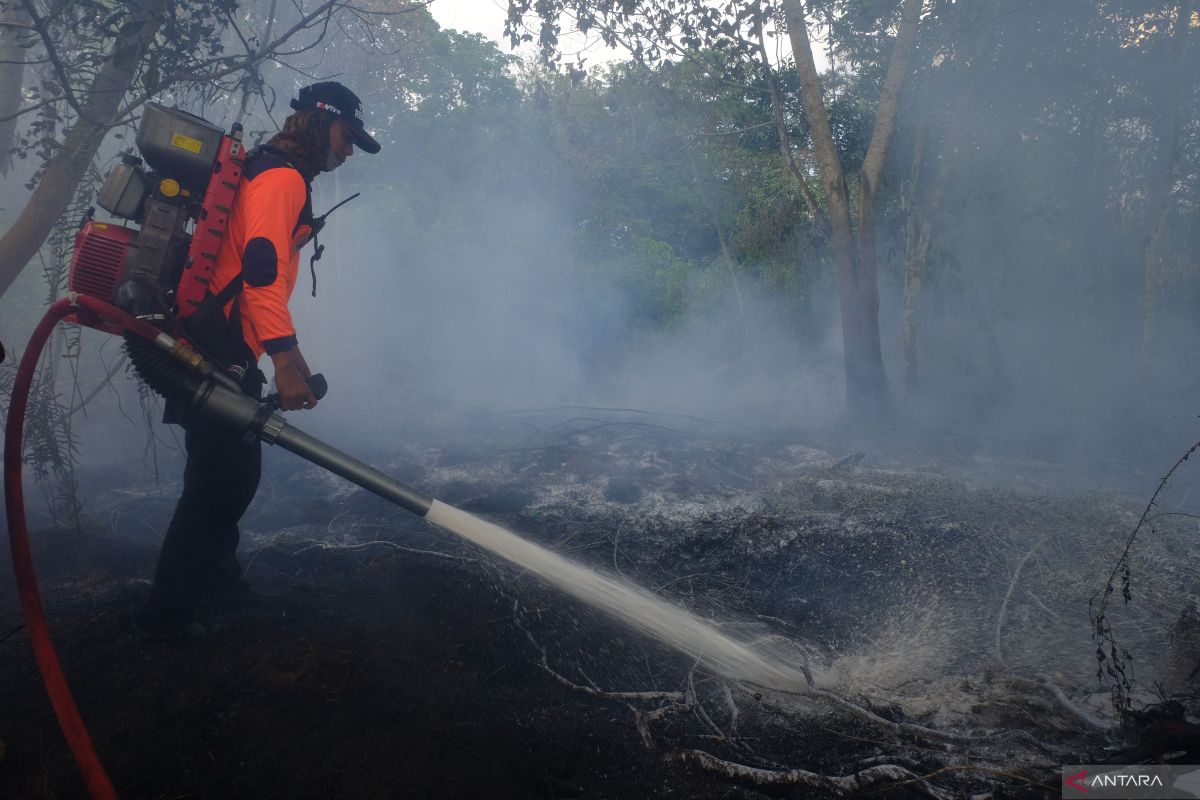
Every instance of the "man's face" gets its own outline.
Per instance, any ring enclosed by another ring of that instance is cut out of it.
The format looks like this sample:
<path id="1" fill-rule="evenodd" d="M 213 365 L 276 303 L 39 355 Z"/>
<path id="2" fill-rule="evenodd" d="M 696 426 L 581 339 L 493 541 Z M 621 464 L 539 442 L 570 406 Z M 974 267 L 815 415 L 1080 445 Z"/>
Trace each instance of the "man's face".
<path id="1" fill-rule="evenodd" d="M 354 146 L 354 131 L 347 123 L 340 119 L 335 121 L 330 130 L 330 152 L 332 164 L 330 169 L 340 166 L 353 154 Z"/>

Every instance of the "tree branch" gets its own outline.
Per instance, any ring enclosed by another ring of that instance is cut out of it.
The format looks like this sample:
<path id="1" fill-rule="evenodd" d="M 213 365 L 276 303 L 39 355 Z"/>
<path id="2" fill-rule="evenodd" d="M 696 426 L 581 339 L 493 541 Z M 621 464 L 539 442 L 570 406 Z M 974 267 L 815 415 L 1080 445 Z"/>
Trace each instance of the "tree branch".
<path id="1" fill-rule="evenodd" d="M 279 48 L 297 34 L 314 26 L 321 16 L 331 17 L 338 9 L 351 5 L 345 0 L 327 0 L 310 13 L 304 16 L 290 28 L 253 55 L 216 59 L 215 62 L 228 61 L 230 65 L 210 73 L 178 72 L 165 76 L 160 84 L 152 91 L 145 92 L 127 103 L 123 110 L 123 114 L 140 106 L 165 88 L 186 81 L 206 81 L 217 80 L 239 71 L 248 69 L 281 54 L 277 52 Z"/>
<path id="2" fill-rule="evenodd" d="M 798 185 L 805 203 L 819 230 L 827 237 L 830 233 L 828 218 L 822 210 L 803 173 L 795 162 L 783 112 L 783 101 L 774 77 L 765 43 L 765 37 L 761 16 L 758 12 L 761 3 L 756 2 L 754 20 L 754 30 L 758 54 L 770 95 L 772 113 L 778 136 L 780 151 L 790 172 Z"/>
<path id="3" fill-rule="evenodd" d="M 39 36 L 46 51 L 47 57 L 63 90 L 63 98 L 80 117 L 86 119 L 82 108 L 71 87 L 71 79 L 57 52 L 56 45 L 49 33 L 46 20 L 39 16 L 34 0 L 22 0 L 25 11 L 33 21 L 29 27 Z M 102 124 L 94 120 L 88 119 L 93 124 Z"/>
<path id="4" fill-rule="evenodd" d="M 57 102 L 65 98 L 61 95 L 45 99 L 33 105 L 20 109 L 16 113 L 6 116 L 0 117 L 0 122 L 6 122 L 14 120 L 26 114 Z"/>
<path id="5" fill-rule="evenodd" d="M 902 18 L 898 27 L 889 64 L 878 104 L 876 118 L 870 143 L 860 171 L 865 191 L 873 193 L 878 185 L 895 128 L 901 90 L 908 79 L 909 66 L 915 46 L 923 0 L 904 0 L 901 9 Z"/>
<path id="6" fill-rule="evenodd" d="M 958 744 L 978 743 L 981 739 L 948 733 L 909 723 L 899 723 L 888 720 L 828 690 L 813 688 L 810 693 L 863 720 L 898 734 L 904 734 L 937 741 Z"/>
<path id="7" fill-rule="evenodd" d="M 539 666 L 557 681 L 568 688 L 599 698 L 622 701 L 634 701 L 659 700 L 684 705 L 687 699 L 683 692 L 643 691 L 608 691 L 575 683 L 559 673 L 549 666 L 547 652 L 536 640 L 530 631 L 521 624 L 519 609 L 514 601 L 513 616 L 515 625 L 524 633 L 531 644 L 540 654 Z"/>
<path id="8" fill-rule="evenodd" d="M 801 769 L 781 770 L 768 770 L 725 760 L 699 750 L 684 750 L 675 756 L 676 760 L 697 764 L 705 769 L 738 779 L 747 780 L 760 785 L 803 785 L 829 793 L 840 795 L 861 791 L 881 782 L 901 783 L 918 782 L 924 792 L 938 800 L 952 800 L 956 795 L 932 786 L 923 778 L 902 767 L 894 765 L 879 765 L 845 776 L 830 776 Z"/>

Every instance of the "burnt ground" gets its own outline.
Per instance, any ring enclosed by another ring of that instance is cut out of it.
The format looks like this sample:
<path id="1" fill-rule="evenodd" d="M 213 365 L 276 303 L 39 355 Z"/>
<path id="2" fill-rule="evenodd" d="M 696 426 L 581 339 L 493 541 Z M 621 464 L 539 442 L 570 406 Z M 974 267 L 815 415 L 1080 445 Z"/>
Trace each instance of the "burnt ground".
<path id="1" fill-rule="evenodd" d="M 372 496 L 282 452 L 270 452 L 259 497 L 242 525 L 246 577 L 265 597 L 246 610 L 208 614 L 209 637 L 170 644 L 138 642 L 130 632 L 178 486 L 168 455 L 158 484 L 142 470 L 104 469 L 82 479 L 89 500 L 81 529 L 39 526 L 34 553 L 59 655 L 98 750 L 122 798 L 680 798 L 1058 796 L 1060 764 L 1109 761 L 1144 741 L 1117 720 L 1097 679 L 1088 608 L 1141 508 L 1121 495 L 1027 491 L 946 477 L 982 469 L 977 458 L 859 451 L 790 434 L 766 438 L 688 418 L 570 410 L 478 420 L 475 430 L 380 435 L 307 429 L 441 499 L 503 524 L 595 567 L 652 589 L 724 628 L 811 668 L 823 689 L 798 697 L 727 680 Z M 9 579 L 0 604 L 0 798 L 74 798 L 85 794 L 36 672 Z M 1134 604 L 1112 610 L 1112 623 L 1140 664 L 1138 705 L 1148 706 L 1168 627 L 1197 589 L 1189 540 L 1196 522 L 1179 517 L 1134 551 Z M 1007 466 L 1020 484 L 1043 484 L 1055 465 L 1029 462 Z M 1164 744 L 1138 756 L 1158 758 L 1175 746 Z M 858 774 L 857 785 L 826 780 Z"/>

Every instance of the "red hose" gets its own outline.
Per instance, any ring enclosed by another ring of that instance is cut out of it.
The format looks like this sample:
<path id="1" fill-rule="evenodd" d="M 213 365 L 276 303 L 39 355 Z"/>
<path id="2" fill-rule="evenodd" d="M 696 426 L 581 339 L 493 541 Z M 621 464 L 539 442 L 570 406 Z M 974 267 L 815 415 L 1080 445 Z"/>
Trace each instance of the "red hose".
<path id="1" fill-rule="evenodd" d="M 80 295 L 54 303 L 35 329 L 17 370 L 8 411 L 4 448 L 4 485 L 7 521 L 14 569 L 24 616 L 36 660 L 57 718 L 90 793 L 97 800 L 116 800 L 117 795 L 93 747 L 91 739 L 78 712 L 52 642 L 38 590 L 25 517 L 22 482 L 23 460 L 23 430 L 29 394 L 36 367 L 44 347 L 58 321 L 73 313 L 78 313 L 81 323 L 86 324 L 99 318 L 153 340 L 161 333 L 154 327 L 92 297 Z"/>

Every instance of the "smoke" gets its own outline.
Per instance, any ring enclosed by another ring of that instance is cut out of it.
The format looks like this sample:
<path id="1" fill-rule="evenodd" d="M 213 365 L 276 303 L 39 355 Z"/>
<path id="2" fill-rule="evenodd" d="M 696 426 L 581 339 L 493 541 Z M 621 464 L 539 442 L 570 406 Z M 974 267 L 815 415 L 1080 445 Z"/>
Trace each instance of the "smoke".
<path id="1" fill-rule="evenodd" d="M 359 156 L 336 180 L 319 179 L 317 210 L 358 189 L 365 197 L 331 221 L 319 300 L 298 296 L 294 304 L 306 353 L 331 377 L 335 392 L 379 398 L 420 395 L 434 408 L 452 404 L 486 410 L 573 405 L 619 406 L 732 420 L 752 428 L 825 427 L 840 419 L 844 389 L 837 299 L 828 250 L 809 248 L 791 266 L 809 284 L 781 286 L 753 261 L 727 265 L 714 245 L 644 244 L 642 212 L 661 222 L 678 198 L 653 181 L 629 181 L 647 194 L 616 198 L 631 213 L 624 228 L 596 219 L 605 182 L 554 158 L 554 137 L 486 108 L 493 125 L 474 125 L 446 118 L 425 127 L 401 126 L 381 156 Z M 1082 35 L 1068 14 L 1051 14 L 1032 33 L 1027 13 L 992 22 L 969 53 L 929 71 L 930 86 L 910 85 L 891 158 L 879 237 L 881 341 L 898 417 L 889 427 L 929 448 L 973 456 L 1038 459 L 1071 469 L 1149 470 L 1194 438 L 1194 316 L 1185 312 L 1193 292 L 1179 275 L 1187 258 L 1174 253 L 1165 272 L 1152 362 L 1142 361 L 1142 259 L 1146 227 L 1139 197 L 1154 169 L 1143 151 L 1156 141 L 1149 116 L 1118 106 L 1123 90 L 1155 79 L 1163 63 L 1145 58 L 1120 86 L 1099 85 L 1090 68 L 1105 51 L 1062 52 L 1040 46 L 1047 38 Z M 908 389 L 902 344 L 908 212 L 922 213 L 936 188 L 941 198 L 916 313 L 919 387 Z M 646 129 L 674 124 L 673 110 L 638 108 L 637 122 Z M 924 159 L 914 172 L 911 159 L 917 135 L 925 135 Z M 587 157 L 584 141 L 573 141 L 573 158 Z M 892 202 L 912 187 L 914 205 Z M 598 155 L 595 170 L 617 169 Z M 593 237 L 601 227 L 619 242 Z M 631 164 L 652 157 L 630 151 Z"/>
<path id="2" fill-rule="evenodd" d="M 892 187 L 910 194 L 910 207 L 926 211 L 936 190 L 941 192 L 940 210 L 932 217 L 933 243 L 916 310 L 920 384 L 916 391 L 897 390 L 917 429 L 935 440 L 949 436 L 968 453 L 1056 461 L 1083 474 L 1102 463 L 1123 471 L 1159 470 L 1196 438 L 1195 315 L 1187 310 L 1194 296 L 1194 249 L 1183 225 L 1174 224 L 1174 245 L 1163 253 L 1153 322 L 1144 317 L 1144 255 L 1152 217 L 1146 197 L 1165 166 L 1152 156 L 1166 136 L 1163 120 L 1174 100 L 1159 96 L 1142 106 L 1125 102 L 1133 86 L 1158 86 L 1170 69 L 1159 39 L 1136 55 L 1103 39 L 1113 31 L 1083 33 L 1097 18 L 1070 14 L 1064 8 L 984 20 L 951 46 L 956 58 L 930 70 L 927 94 L 914 90 L 906 99 L 890 169 Z M 884 345 L 894 386 L 903 387 L 904 356 L 900 349 L 904 285 L 905 211 L 899 211 L 883 241 L 894 253 L 882 282 Z M 911 147 L 924 135 L 924 160 L 914 169 Z M 1089 42 L 1068 50 L 1045 46 L 1055 39 Z M 1150 325 L 1153 344 L 1147 360 L 1142 349 L 1144 323 Z M 1181 190 L 1172 201 L 1187 206 Z"/>
<path id="3" fill-rule="evenodd" d="M 319 298 L 309 298 L 304 276 L 292 304 L 303 348 L 312 367 L 324 371 L 332 384 L 330 407 L 341 397 L 376 398 L 422 395 L 433 406 L 451 404 L 492 411 L 572 405 L 620 406 L 665 413 L 684 413 L 751 424 L 817 425 L 835 417 L 842 402 L 840 340 L 833 326 L 804 343 L 792 297 L 769 293 L 743 273 L 735 290 L 728 269 L 718 264 L 683 277 L 674 291 L 684 311 L 677 322 L 654 324 L 656 286 L 643 278 L 657 267 L 647 259 L 617 271 L 581 258 L 570 236 L 579 223 L 562 206 L 531 200 L 525 187 L 488 188 L 460 182 L 453 202 L 489 211 L 472 221 L 468 239 L 392 225 L 371 207 L 379 197 L 405 189 L 372 180 L 360 157 L 359 172 L 343 180 L 344 187 L 365 193 L 357 210 L 333 217 L 323 238 L 328 249 L 319 266 Z M 318 210 L 339 200 L 329 178 L 318 179 L 315 203 Z"/>

